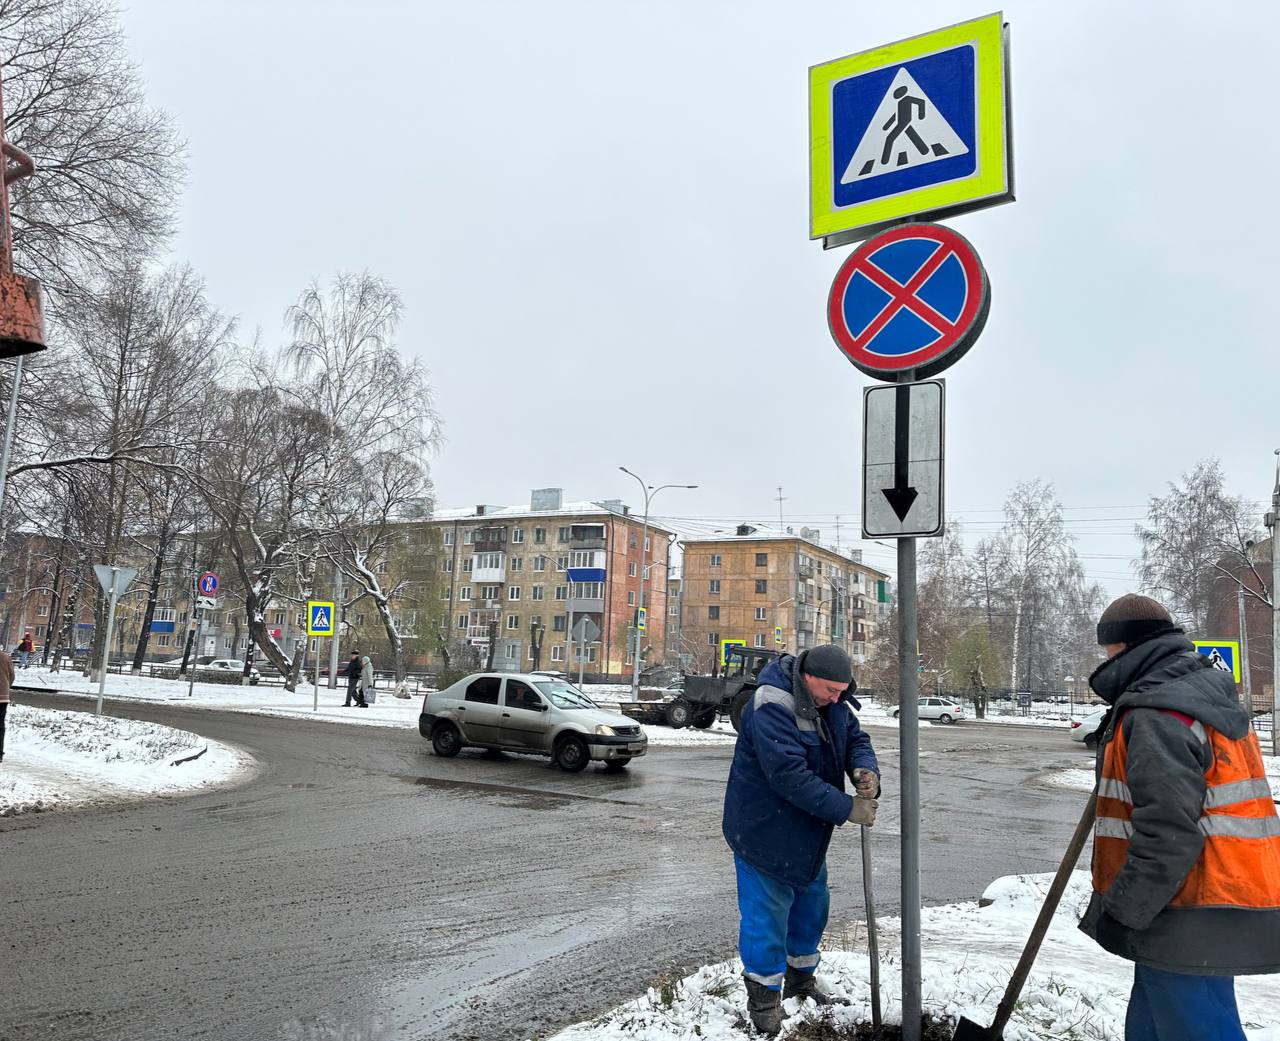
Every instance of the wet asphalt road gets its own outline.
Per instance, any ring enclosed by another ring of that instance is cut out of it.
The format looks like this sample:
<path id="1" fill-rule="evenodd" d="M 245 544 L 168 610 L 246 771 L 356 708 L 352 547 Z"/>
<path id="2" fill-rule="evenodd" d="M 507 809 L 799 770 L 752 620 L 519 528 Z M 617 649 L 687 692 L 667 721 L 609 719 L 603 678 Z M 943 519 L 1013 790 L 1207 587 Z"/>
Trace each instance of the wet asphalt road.
<path id="1" fill-rule="evenodd" d="M 452 761 L 434 757 L 418 733 L 138 704 L 114 711 L 189 729 L 250 751 L 261 763 L 256 777 L 237 788 L 105 809 L 0 819 L 0 1040 L 131 1041 L 150 1038 L 287 1041 L 519 1041 L 598 1014 L 639 993 L 664 972 L 686 970 L 733 954 L 736 924 L 732 862 L 719 832 L 720 807 L 732 748 L 656 748 L 624 774 L 563 774 L 538 758 L 465 753 Z M 1084 797 L 1040 782 L 1046 770 L 1091 762 L 1063 733 L 968 724 L 922 728 L 923 888 L 927 903 L 975 898 L 996 875 L 1055 869 Z M 835 931 L 863 917 L 857 835 L 850 829 L 837 833 L 829 860 Z M 898 908 L 897 807 L 890 796 L 873 833 L 880 913 Z M 896 791 L 897 732 L 873 728 L 888 791 Z M 86 707 L 86 701 L 18 696 L 17 701 L 63 708 Z"/>

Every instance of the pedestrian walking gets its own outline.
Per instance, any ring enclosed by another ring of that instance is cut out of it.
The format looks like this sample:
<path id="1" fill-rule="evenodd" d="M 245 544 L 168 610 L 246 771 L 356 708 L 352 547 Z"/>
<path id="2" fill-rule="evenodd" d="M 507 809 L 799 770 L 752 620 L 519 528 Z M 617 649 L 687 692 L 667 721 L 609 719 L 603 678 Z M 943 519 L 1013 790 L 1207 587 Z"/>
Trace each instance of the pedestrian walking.
<path id="1" fill-rule="evenodd" d="M 1246 1041 L 1235 1000 L 1234 976 L 1280 972 L 1280 824 L 1249 715 L 1237 702 L 1233 678 L 1199 655 L 1163 606 L 1149 598 L 1129 593 L 1106 607 L 1097 626 L 1097 638 L 1108 658 L 1090 677 L 1091 687 L 1111 708 L 1099 731 L 1097 816 L 1092 869 L 1094 894 L 1080 927 L 1103 948 L 1136 964 L 1126 1023 L 1126 1041 Z"/>
<path id="2" fill-rule="evenodd" d="M 19 662 L 19 666 L 24 669 L 28 667 L 30 657 L 34 650 L 34 644 L 30 632 L 24 634 L 24 638 L 18 645 L 17 650 Z"/>
<path id="3" fill-rule="evenodd" d="M 14 662 L 7 652 L 0 648 L 0 762 L 4 759 L 7 711 L 10 703 L 10 689 L 15 677 Z"/>
<path id="4" fill-rule="evenodd" d="M 350 660 L 347 664 L 346 678 L 347 682 L 347 692 L 343 707 L 349 707 L 354 703 L 358 705 L 363 701 L 360 691 L 360 682 L 362 665 L 358 651 L 353 651 Z"/>
<path id="5" fill-rule="evenodd" d="M 361 658 L 361 664 L 359 688 L 360 706 L 367 708 L 371 702 L 376 701 L 375 680 L 374 669 L 370 657 L 366 655 Z"/>
<path id="6" fill-rule="evenodd" d="M 874 823 L 880 789 L 878 764 L 869 736 L 862 731 L 853 709 L 858 708 L 850 659 L 842 649 L 828 644 L 772 661 L 760 674 L 758 687 L 743 713 L 725 798 L 723 833 L 734 854 L 740 917 L 739 942 L 751 1020 L 758 1032 L 772 1036 L 781 1030 L 783 998 L 797 997 L 828 1005 L 832 999 L 818 979 L 819 947 L 829 912 L 826 853 L 834 828 L 849 822 L 869 827 Z M 856 798 L 844 791 L 846 774 L 854 781 Z"/>

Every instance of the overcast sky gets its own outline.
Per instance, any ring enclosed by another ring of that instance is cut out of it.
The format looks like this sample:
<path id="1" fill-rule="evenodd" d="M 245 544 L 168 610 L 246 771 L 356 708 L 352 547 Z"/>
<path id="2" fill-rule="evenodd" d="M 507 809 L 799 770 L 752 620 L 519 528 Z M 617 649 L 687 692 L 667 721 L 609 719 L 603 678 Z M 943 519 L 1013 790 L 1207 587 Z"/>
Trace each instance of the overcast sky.
<path id="1" fill-rule="evenodd" d="M 174 114 L 190 144 L 190 175 L 173 255 L 202 273 L 218 306 L 279 341 L 284 310 L 310 279 L 365 268 L 390 278 L 405 298 L 401 343 L 431 370 L 448 439 L 433 469 L 441 505 L 525 502 L 530 487 L 563 486 L 569 498 L 637 498 L 622 463 L 655 483 L 699 483 L 699 491 L 664 491 L 654 509 L 714 526 L 778 517 L 777 485 L 788 524 L 857 530 L 862 377 L 831 343 L 823 311 L 831 279 L 846 250 L 827 252 L 807 238 L 807 66 L 990 12 L 957 2 L 843 3 L 386 2 L 133 0 L 123 19 L 152 100 Z M 1090 573 L 1115 593 L 1130 587 L 1131 530 L 1147 499 L 1204 456 L 1221 457 L 1235 493 L 1269 498 L 1278 431 L 1274 324 L 1277 142 L 1274 81 L 1280 10 L 1269 4 L 1073 3 L 1009 2 L 1018 202 L 952 220 L 981 253 L 992 283 L 992 314 L 980 342 L 948 374 L 948 505 L 972 536 L 992 529 L 1011 484 L 1038 476 L 1055 484 Z M 866 559 L 886 568 L 891 552 L 871 545 Z"/>

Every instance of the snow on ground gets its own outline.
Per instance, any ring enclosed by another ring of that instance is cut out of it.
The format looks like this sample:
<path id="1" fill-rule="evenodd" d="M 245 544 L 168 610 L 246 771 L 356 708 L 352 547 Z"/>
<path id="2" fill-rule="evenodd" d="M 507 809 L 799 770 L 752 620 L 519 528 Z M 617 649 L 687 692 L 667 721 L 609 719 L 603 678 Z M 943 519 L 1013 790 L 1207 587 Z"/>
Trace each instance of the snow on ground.
<path id="1" fill-rule="evenodd" d="M 0 767 L 0 816 L 188 791 L 220 785 L 253 769 L 253 758 L 228 745 L 205 739 L 192 733 L 153 723 L 83 713 L 41 709 L 15 704 L 8 709 L 5 757 Z"/>
<path id="2" fill-rule="evenodd" d="M 1051 784 L 1087 792 L 1092 790 L 1095 782 L 1095 771 L 1090 768 L 1073 768 L 1052 773 L 1046 778 Z M 1274 799 L 1280 802 L 1280 757 L 1262 756 Z"/>
<path id="3" fill-rule="evenodd" d="M 924 962 L 923 997 L 926 1012 L 953 1019 L 961 1015 L 988 1025 L 1031 928 L 1052 875 L 1007 876 L 994 882 L 983 897 L 993 902 L 985 908 L 971 902 L 924 909 L 922 921 Z M 1075 927 L 1090 897 L 1089 874 L 1076 871 L 1004 1037 L 1009 1041 L 1043 1041 L 1046 1037 L 1075 1041 L 1116 1041 L 1121 1038 L 1133 965 L 1101 950 Z M 689 976 L 658 981 L 647 994 L 596 1019 L 561 1031 L 551 1041 L 737 1041 L 754 1036 L 746 1024 L 740 961 L 706 966 Z M 839 948 L 825 951 L 820 972 L 837 996 L 851 1003 L 832 1012 L 833 1025 L 870 1021 L 870 993 L 864 929 L 859 925 L 857 936 L 834 936 Z M 1237 982 L 1239 1005 L 1249 1041 L 1280 1041 L 1280 976 L 1242 977 Z M 882 1001 L 886 1023 L 901 1023 L 899 920 L 882 918 L 879 923 Z M 816 1018 L 815 1008 L 791 1000 L 784 1005 L 790 1016 L 783 1030 L 783 1040 L 808 1017 Z"/>

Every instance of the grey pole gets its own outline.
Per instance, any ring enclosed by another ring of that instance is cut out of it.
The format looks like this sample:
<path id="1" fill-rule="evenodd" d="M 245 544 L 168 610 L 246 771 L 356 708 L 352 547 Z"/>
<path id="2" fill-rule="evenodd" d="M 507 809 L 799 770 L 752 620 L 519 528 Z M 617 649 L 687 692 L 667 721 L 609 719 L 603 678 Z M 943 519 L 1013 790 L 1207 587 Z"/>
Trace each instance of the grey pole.
<path id="1" fill-rule="evenodd" d="M 193 609 L 195 628 L 195 636 L 192 642 L 192 649 L 191 660 L 189 664 L 189 681 L 188 698 L 193 696 L 194 679 L 197 668 L 198 659 L 201 654 L 201 644 L 203 632 L 203 609 L 194 607 L 197 600 L 193 599 Z"/>
<path id="2" fill-rule="evenodd" d="M 1237 592 L 1238 623 L 1240 642 L 1241 660 L 1240 664 L 1242 672 L 1244 703 L 1246 709 L 1251 721 L 1253 717 L 1253 702 L 1248 641 L 1248 637 L 1244 589 L 1239 585 Z"/>
<path id="3" fill-rule="evenodd" d="M 19 355 L 16 360 L 4 436 L 3 449 L 0 459 L 0 512 L 3 508 L 7 483 L 7 476 L 11 455 L 13 433 L 15 428 L 19 393 L 23 372 L 24 355 Z"/>
<path id="4" fill-rule="evenodd" d="M 1280 739 L 1276 735 L 1277 711 L 1277 701 L 1280 694 L 1280 612 L 1280 552 L 1277 548 L 1280 534 L 1280 448 L 1276 451 L 1277 461 L 1277 471 L 1272 500 L 1271 525 L 1272 580 L 1271 595 L 1273 611 L 1272 617 L 1273 639 L 1272 727 L 1271 732 L 1273 756 L 1280 751 Z"/>
<path id="5" fill-rule="evenodd" d="M 112 577 L 109 593 L 109 607 L 100 676 L 97 702 L 95 715 L 101 715 L 103 707 L 106 675 L 109 661 L 110 645 L 118 595 L 117 588 L 117 581 L 119 573 L 119 567 L 111 566 Z"/>
<path id="6" fill-rule="evenodd" d="M 900 836 L 901 850 L 902 1034 L 903 1041 L 921 1041 L 922 1017 L 921 973 L 922 969 L 921 940 L 919 741 L 917 651 L 918 642 L 917 605 L 916 538 L 899 538 L 897 545 L 899 608 L 900 765 L 901 806 Z"/>
<path id="7" fill-rule="evenodd" d="M 341 571 L 335 562 L 335 593 L 334 616 L 332 620 L 333 634 L 330 638 L 329 671 L 328 685 L 331 689 L 337 687 L 337 676 L 340 653 L 340 622 L 342 615 L 343 584 Z"/>

